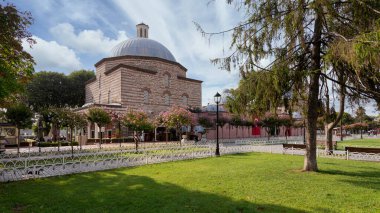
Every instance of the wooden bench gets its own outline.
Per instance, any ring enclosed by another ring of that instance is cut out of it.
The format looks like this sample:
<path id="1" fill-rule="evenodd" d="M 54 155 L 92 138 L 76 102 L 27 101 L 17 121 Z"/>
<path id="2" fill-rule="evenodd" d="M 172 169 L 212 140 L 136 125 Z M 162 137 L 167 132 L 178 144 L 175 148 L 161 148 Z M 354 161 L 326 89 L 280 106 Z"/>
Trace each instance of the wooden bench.
<path id="1" fill-rule="evenodd" d="M 380 153 L 380 148 L 368 147 L 345 147 L 345 151 L 351 152 L 366 153 Z"/>
<path id="2" fill-rule="evenodd" d="M 306 149 L 306 145 L 304 144 L 283 144 L 283 149 L 293 149 L 291 148 L 296 149 Z"/>

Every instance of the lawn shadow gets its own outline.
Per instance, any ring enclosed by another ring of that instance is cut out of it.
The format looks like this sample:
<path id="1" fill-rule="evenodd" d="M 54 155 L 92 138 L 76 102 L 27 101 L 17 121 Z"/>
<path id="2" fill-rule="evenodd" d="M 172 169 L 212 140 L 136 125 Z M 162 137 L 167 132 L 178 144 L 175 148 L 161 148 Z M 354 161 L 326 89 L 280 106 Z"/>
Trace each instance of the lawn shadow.
<path id="1" fill-rule="evenodd" d="M 357 186 L 371 189 L 380 190 L 380 170 L 373 168 L 375 170 L 371 171 L 367 171 L 369 170 L 363 171 L 357 171 L 353 172 L 337 170 L 330 170 L 332 169 L 326 170 L 319 170 L 318 172 L 323 174 L 334 175 L 345 177 L 345 179 L 339 180 L 347 183 Z"/>
<path id="2" fill-rule="evenodd" d="M 283 206 L 263 203 L 253 203 L 242 200 L 234 200 L 226 196 L 212 193 L 192 190 L 171 183 L 163 182 L 158 182 L 147 176 L 127 175 L 121 171 L 115 170 L 110 171 L 72 175 L 63 177 L 51 178 L 40 181 L 29 186 L 29 192 L 25 193 L 22 185 L 17 189 L 13 199 L 7 198 L 10 203 L 10 212 L 14 211 L 13 206 L 23 206 L 27 212 L 306 212 L 300 210 Z"/>

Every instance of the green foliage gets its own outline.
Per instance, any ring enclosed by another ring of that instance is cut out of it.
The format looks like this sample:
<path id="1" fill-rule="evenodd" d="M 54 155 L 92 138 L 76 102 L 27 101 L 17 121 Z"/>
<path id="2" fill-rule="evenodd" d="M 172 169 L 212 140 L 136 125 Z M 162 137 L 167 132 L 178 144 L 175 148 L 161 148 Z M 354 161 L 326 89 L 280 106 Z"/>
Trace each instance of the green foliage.
<path id="1" fill-rule="evenodd" d="M 365 116 L 366 116 L 366 112 L 364 108 L 360 106 L 360 108 L 359 106 L 355 113 L 356 115 L 355 120 L 360 121 L 358 122 L 362 122 L 363 121 Z"/>
<path id="2" fill-rule="evenodd" d="M 79 71 L 74 71 L 70 73 L 67 77 L 69 81 L 70 87 L 70 99 L 69 105 L 72 106 L 81 106 L 85 104 L 85 85 L 87 81 L 95 77 L 94 71 L 86 70 L 77 70 Z"/>
<path id="3" fill-rule="evenodd" d="M 230 125 L 235 126 L 235 127 L 242 126 L 243 121 L 242 120 L 240 116 L 239 115 L 235 115 L 233 116 L 232 117 L 230 123 Z"/>
<path id="4" fill-rule="evenodd" d="M 35 74 L 33 79 L 27 86 L 27 95 L 29 103 L 35 111 L 40 111 L 51 106 L 54 107 L 65 107 L 70 103 L 71 93 L 68 80 L 66 76 L 62 73 L 41 71 Z"/>
<path id="5" fill-rule="evenodd" d="M 87 117 L 88 121 L 93 122 L 91 123 L 96 123 L 100 128 L 103 127 L 111 122 L 111 118 L 109 114 L 104 110 L 100 108 L 92 108 L 88 110 Z"/>
<path id="6" fill-rule="evenodd" d="M 351 114 L 344 112 L 343 116 L 342 117 L 342 124 L 345 125 L 351 124 L 354 123 L 355 119 L 351 116 Z"/>
<path id="7" fill-rule="evenodd" d="M 33 114 L 30 108 L 24 104 L 19 103 L 7 108 L 5 115 L 6 117 L 9 122 L 15 125 L 19 129 L 32 127 L 32 120 Z"/>
<path id="8" fill-rule="evenodd" d="M 3 105 L 6 98 L 15 93 L 22 91 L 25 84 L 31 77 L 34 71 L 33 64 L 34 66 L 34 61 L 31 55 L 25 51 L 22 46 L 22 42 L 25 41 L 30 45 L 35 43 L 30 32 L 26 31 L 33 21 L 31 14 L 28 12 L 24 12 L 18 11 L 14 5 L 10 4 L 4 5 L 0 2 L 0 77 L 0 105 Z"/>
<path id="9" fill-rule="evenodd" d="M 42 71 L 35 74 L 33 79 L 27 86 L 27 95 L 29 103 L 31 104 L 36 111 L 40 111 L 50 106 L 59 107 L 69 107 L 82 106 L 85 101 L 85 83 L 91 78 L 95 76 L 93 71 L 79 70 L 81 71 L 75 71 L 67 76 L 61 73 L 53 72 Z"/>
<path id="10" fill-rule="evenodd" d="M 198 120 L 198 124 L 205 128 L 211 128 L 215 126 L 215 123 L 212 122 L 210 118 L 206 117 L 199 117 Z"/>
<path id="11" fill-rule="evenodd" d="M 59 141 L 55 142 L 42 142 L 38 143 L 38 146 L 41 147 L 50 147 L 65 146 L 69 146 L 73 145 L 74 146 L 78 146 L 79 144 L 78 142 L 72 141 L 74 142 L 62 141 Z"/>
<path id="12" fill-rule="evenodd" d="M 275 129 L 281 125 L 281 121 L 277 116 L 271 115 L 269 116 L 267 116 L 260 120 L 259 125 L 260 126 L 266 128 L 267 133 L 271 135 L 274 135 L 275 133 Z"/>

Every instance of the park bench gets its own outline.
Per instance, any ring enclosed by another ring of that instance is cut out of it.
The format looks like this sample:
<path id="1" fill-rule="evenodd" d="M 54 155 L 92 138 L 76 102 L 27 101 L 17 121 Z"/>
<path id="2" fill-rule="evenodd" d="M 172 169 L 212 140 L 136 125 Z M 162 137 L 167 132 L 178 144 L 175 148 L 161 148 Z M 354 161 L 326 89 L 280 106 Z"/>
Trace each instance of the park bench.
<path id="1" fill-rule="evenodd" d="M 368 147 L 345 147 L 345 151 L 351 152 L 364 153 L 373 153 L 377 154 L 380 153 L 380 148 Z"/>
<path id="2" fill-rule="evenodd" d="M 295 154 L 295 150 L 304 150 L 306 149 L 306 145 L 304 144 L 282 144 L 283 146 L 283 154 L 284 154 L 289 150 L 291 150 L 291 153 L 292 155 Z"/>
<path id="3" fill-rule="evenodd" d="M 283 149 L 306 149 L 306 145 L 304 144 L 283 144 Z"/>

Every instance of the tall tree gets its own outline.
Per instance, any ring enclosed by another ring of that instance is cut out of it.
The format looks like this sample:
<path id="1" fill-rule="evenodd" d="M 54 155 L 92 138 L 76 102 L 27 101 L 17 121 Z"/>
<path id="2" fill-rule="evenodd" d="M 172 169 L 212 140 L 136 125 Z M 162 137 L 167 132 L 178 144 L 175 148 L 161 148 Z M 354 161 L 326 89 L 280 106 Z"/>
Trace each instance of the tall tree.
<path id="1" fill-rule="evenodd" d="M 34 110 L 39 111 L 49 107 L 63 107 L 71 103 L 71 93 L 68 78 L 64 74 L 55 72 L 42 71 L 35 74 L 33 79 L 27 86 L 27 95 L 29 103 L 33 108 Z"/>
<path id="2" fill-rule="evenodd" d="M 25 41 L 31 46 L 35 43 L 30 32 L 26 29 L 32 24 L 33 20 L 30 12 L 25 12 L 19 11 L 14 5 L 10 4 L 3 5 L 3 3 L 0 3 L 0 105 L 4 105 L 6 98 L 15 93 L 22 91 L 24 85 L 31 77 L 34 71 L 33 67 L 34 63 L 32 56 L 23 49 L 22 42 Z"/>
<path id="3" fill-rule="evenodd" d="M 361 106 L 359 106 L 355 113 L 356 113 L 356 120 L 360 122 L 361 123 L 363 123 L 363 119 L 365 118 L 366 114 L 365 109 Z M 363 130 L 361 127 L 360 129 L 360 135 L 362 140 L 363 138 L 362 132 Z"/>
<path id="4" fill-rule="evenodd" d="M 20 153 L 20 129 L 24 128 L 31 127 L 32 123 L 32 118 L 33 114 L 30 108 L 24 104 L 19 103 L 8 108 L 5 114 L 5 115 L 8 121 L 9 122 L 15 125 L 17 129 L 17 139 L 16 137 L 17 143 L 17 152 Z"/>
<path id="5" fill-rule="evenodd" d="M 77 70 L 79 71 L 74 71 L 72 72 L 67 76 L 69 81 L 70 87 L 69 85 L 70 95 L 70 99 L 69 105 L 72 106 L 81 106 L 85 104 L 85 86 L 87 81 L 95 77 L 94 71 L 90 70 Z"/>
<path id="6" fill-rule="evenodd" d="M 332 81 L 339 83 L 336 79 L 332 78 L 325 73 L 333 64 L 324 58 L 336 41 L 340 41 L 344 38 L 359 40 L 362 36 L 366 36 L 365 32 L 371 31 L 376 28 L 376 21 L 380 16 L 379 12 L 380 2 L 371 0 L 345 1 L 337 1 L 315 0 L 310 1 L 300 0 L 247 0 L 238 5 L 245 9 L 247 19 L 243 21 L 237 26 L 228 31 L 233 31 L 232 47 L 237 49 L 229 57 L 212 60 L 212 62 L 221 65 L 222 69 L 230 70 L 234 66 L 239 67 L 243 80 L 248 72 L 271 73 L 277 81 L 285 81 L 285 85 L 279 84 L 284 92 L 281 97 L 291 98 L 290 103 L 300 103 L 304 106 L 302 110 L 306 118 L 306 151 L 304 165 L 304 171 L 317 171 L 316 146 L 316 131 L 317 119 L 320 113 L 320 78 L 326 78 Z M 345 86 L 363 94 L 377 94 L 378 78 L 374 79 L 359 72 L 343 69 L 339 72 L 351 73 Z M 262 104 L 262 100 L 253 98 L 247 102 L 253 107 L 257 104 Z M 259 66 L 261 60 L 269 58 L 273 61 L 266 67 Z M 259 94 L 270 93 L 269 89 L 272 82 L 260 89 Z M 377 43 L 380 39 L 371 34 L 369 41 Z M 217 33 L 207 33 L 197 26 L 203 35 L 213 35 Z M 359 77 L 362 82 L 368 82 L 360 87 L 357 83 Z M 235 1 L 227 0 L 228 4 Z M 267 103 L 271 106 L 276 106 L 272 103 Z M 367 44 L 366 50 L 370 49 Z M 344 45 L 335 45 L 340 47 Z"/>

